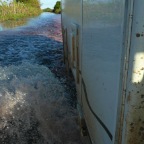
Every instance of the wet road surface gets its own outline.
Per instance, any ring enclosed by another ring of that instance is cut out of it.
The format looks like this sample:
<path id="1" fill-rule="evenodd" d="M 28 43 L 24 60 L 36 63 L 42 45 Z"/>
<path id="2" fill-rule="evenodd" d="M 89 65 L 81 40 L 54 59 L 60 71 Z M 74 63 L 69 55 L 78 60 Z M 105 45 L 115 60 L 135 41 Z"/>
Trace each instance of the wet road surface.
<path id="1" fill-rule="evenodd" d="M 11 29 L 7 29 L 5 26 L 0 33 L 0 144 L 81 144 L 79 128 L 77 124 L 77 114 L 75 106 L 75 99 L 76 95 L 74 82 L 72 77 L 66 77 L 65 67 L 63 63 L 63 50 L 61 30 L 61 21 L 60 15 L 58 15 L 47 13 L 43 13 L 38 17 L 29 19 L 25 26 L 21 26 Z"/>

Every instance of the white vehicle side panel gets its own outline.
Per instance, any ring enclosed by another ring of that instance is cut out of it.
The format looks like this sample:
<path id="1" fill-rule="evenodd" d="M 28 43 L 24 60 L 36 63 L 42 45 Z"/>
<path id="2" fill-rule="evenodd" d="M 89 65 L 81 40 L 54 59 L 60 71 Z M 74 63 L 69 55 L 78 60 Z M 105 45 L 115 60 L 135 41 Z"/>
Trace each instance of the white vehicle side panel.
<path id="1" fill-rule="evenodd" d="M 125 113 L 123 121 L 124 122 L 123 131 L 122 144 L 144 144 L 144 15 L 143 17 L 144 11 L 144 1 L 142 0 L 134 0 L 133 7 L 133 13 L 132 17 L 133 21 L 132 26 L 132 33 L 131 35 L 129 61 L 128 74 L 126 92 L 125 109 Z"/>
<path id="2" fill-rule="evenodd" d="M 87 95 L 87 99 L 83 95 L 84 112 L 89 130 L 91 134 L 93 143 L 98 144 L 110 144 L 114 142 L 116 128 L 118 103 L 119 97 L 119 93 L 121 85 L 121 79 L 120 75 L 121 71 L 122 46 L 123 34 L 124 10 L 125 6 L 124 0 L 106 0 L 108 1 L 100 0 L 87 0 L 83 2 L 83 37 L 82 42 L 83 40 L 82 59 L 82 74 L 85 87 Z M 91 109 L 92 113 L 91 111 L 87 109 Z M 100 137 L 102 138 L 100 142 Z"/>
<path id="3" fill-rule="evenodd" d="M 72 71 L 75 78 L 77 88 L 79 108 L 82 109 L 81 117 L 83 118 L 83 113 L 91 140 L 93 144 L 144 144 L 144 15 L 144 0 L 62 0 L 62 27 L 65 32 L 63 33 L 64 41 L 64 46 L 66 49 L 66 66 L 68 62 L 69 67 Z"/>

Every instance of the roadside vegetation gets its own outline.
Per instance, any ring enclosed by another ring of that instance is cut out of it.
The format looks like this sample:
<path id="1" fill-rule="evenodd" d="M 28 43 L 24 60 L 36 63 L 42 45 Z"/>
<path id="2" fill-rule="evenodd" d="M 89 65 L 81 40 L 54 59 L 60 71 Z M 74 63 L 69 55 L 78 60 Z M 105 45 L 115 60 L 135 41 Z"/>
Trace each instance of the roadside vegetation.
<path id="1" fill-rule="evenodd" d="M 35 16 L 41 13 L 40 4 L 39 0 L 16 0 L 8 4 L 9 3 L 3 2 L 0 0 L 0 21 L 9 20 L 13 20 L 14 18 L 14 20 L 26 17 Z"/>
<path id="2" fill-rule="evenodd" d="M 61 12 L 61 2 L 59 1 L 57 1 L 53 9 L 47 8 L 42 10 L 45 12 L 52 12 L 58 14 L 62 13 Z"/>
<path id="3" fill-rule="evenodd" d="M 53 9 L 49 8 L 45 8 L 44 10 L 43 8 L 43 12 L 53 12 Z"/>
<path id="4" fill-rule="evenodd" d="M 54 7 L 53 12 L 58 14 L 61 13 L 61 2 L 59 1 L 57 1 Z"/>

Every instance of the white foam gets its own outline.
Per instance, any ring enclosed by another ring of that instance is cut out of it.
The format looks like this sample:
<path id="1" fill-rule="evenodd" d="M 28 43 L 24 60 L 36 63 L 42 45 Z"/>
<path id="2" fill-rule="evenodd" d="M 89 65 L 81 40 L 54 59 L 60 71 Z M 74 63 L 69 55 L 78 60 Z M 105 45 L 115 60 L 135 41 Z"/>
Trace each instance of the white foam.
<path id="1" fill-rule="evenodd" d="M 8 129 L 7 134 L 12 136 L 15 133 L 18 137 L 18 142 L 22 143 L 22 133 L 31 128 L 31 119 L 35 119 L 39 121 L 38 131 L 40 132 L 44 139 L 43 143 L 51 143 L 49 144 L 58 143 L 73 144 L 79 143 L 79 133 L 77 125 L 75 120 L 77 115 L 76 110 L 69 106 L 65 97 L 64 96 L 64 90 L 59 81 L 58 81 L 47 67 L 34 64 L 27 63 L 23 63 L 18 66 L 0 67 L 0 119 L 2 120 L 0 123 L 0 130 L 6 128 Z M 19 130 L 20 125 L 19 121 L 23 121 L 25 125 L 23 129 Z M 15 126 L 13 127 L 8 123 L 14 120 Z"/>

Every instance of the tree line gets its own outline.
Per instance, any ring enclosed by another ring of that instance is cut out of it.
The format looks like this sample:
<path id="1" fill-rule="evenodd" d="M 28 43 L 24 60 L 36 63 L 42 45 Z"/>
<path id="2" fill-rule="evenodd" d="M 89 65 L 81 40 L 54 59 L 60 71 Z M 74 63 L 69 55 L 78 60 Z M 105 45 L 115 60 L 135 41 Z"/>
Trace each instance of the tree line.
<path id="1" fill-rule="evenodd" d="M 59 14 L 61 13 L 61 2 L 59 1 L 57 1 L 53 9 L 47 8 L 42 10 L 45 12 L 51 12 Z"/>

